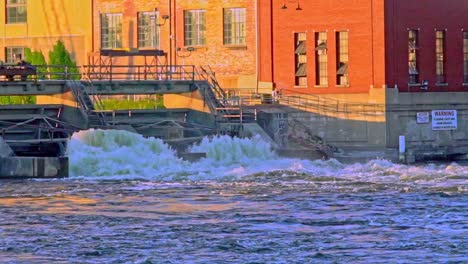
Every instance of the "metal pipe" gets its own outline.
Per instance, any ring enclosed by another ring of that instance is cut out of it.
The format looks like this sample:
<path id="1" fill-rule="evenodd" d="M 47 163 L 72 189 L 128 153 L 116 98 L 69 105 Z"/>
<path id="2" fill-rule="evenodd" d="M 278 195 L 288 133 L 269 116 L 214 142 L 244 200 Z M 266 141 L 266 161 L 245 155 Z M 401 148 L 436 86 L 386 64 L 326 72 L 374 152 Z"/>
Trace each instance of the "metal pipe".
<path id="1" fill-rule="evenodd" d="M 172 34 L 172 22 L 173 18 L 172 9 L 172 0 L 168 0 L 169 12 L 169 48 L 169 65 L 172 65 L 173 56 L 172 55 L 173 37 Z"/>

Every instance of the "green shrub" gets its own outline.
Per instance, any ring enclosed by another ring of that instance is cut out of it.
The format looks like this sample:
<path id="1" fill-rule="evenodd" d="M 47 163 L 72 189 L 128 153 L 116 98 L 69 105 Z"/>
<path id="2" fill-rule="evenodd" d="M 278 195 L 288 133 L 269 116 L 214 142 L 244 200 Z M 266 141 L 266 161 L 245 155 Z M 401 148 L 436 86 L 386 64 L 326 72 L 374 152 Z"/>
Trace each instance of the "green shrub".
<path id="1" fill-rule="evenodd" d="M 59 40 L 54 46 L 52 50 L 49 53 L 49 61 L 50 69 L 49 69 L 51 73 L 62 73 L 60 74 L 52 74 L 50 79 L 68 79 L 62 74 L 66 71 L 65 67 L 67 67 L 67 72 L 72 75 L 67 78 L 76 80 L 80 79 L 79 72 L 75 62 L 71 58 L 70 53 L 66 49 L 62 41 Z M 64 67 L 56 67 L 59 65 Z"/>
<path id="2" fill-rule="evenodd" d="M 103 108 L 102 110 L 115 110 L 138 109 L 163 109 L 164 107 L 163 101 L 163 97 L 158 95 L 154 98 L 146 98 L 131 100 L 120 98 L 109 98 L 101 100 Z"/>
<path id="3" fill-rule="evenodd" d="M 0 105 L 23 104 L 36 104 L 36 96 L 0 96 Z"/>
<path id="4" fill-rule="evenodd" d="M 42 72 L 46 72 L 47 64 L 44 56 L 42 52 L 40 51 L 31 51 L 31 49 L 27 48 L 25 48 L 25 61 L 33 65 L 39 65 L 39 67 L 37 67 L 37 78 L 40 79 L 45 79 L 45 74 Z M 30 79 L 33 77 L 27 77 Z"/>
<path id="5" fill-rule="evenodd" d="M 31 51 L 31 49 L 27 48 L 25 48 L 25 61 L 30 63 L 33 65 L 45 65 L 47 64 L 44 56 L 42 52 L 40 51 Z"/>

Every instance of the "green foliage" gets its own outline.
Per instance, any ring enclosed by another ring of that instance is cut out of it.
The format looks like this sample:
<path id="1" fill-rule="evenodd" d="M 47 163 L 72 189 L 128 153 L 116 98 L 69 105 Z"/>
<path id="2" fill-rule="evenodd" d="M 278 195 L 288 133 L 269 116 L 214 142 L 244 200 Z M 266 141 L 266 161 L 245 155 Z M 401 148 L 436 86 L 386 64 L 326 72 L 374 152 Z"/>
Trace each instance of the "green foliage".
<path id="1" fill-rule="evenodd" d="M 40 65 L 37 69 L 37 78 L 40 79 L 45 79 L 45 75 L 40 73 L 42 72 L 46 72 L 46 66 L 47 64 L 44 56 L 42 52 L 40 51 L 31 51 L 31 49 L 27 48 L 25 48 L 25 61 L 33 65 Z M 31 76 L 27 78 L 31 79 Z"/>
<path id="2" fill-rule="evenodd" d="M 27 48 L 25 48 L 25 61 L 30 63 L 33 65 L 45 65 L 47 64 L 44 56 L 42 52 L 40 51 L 31 51 L 31 49 Z"/>
<path id="3" fill-rule="evenodd" d="M 0 96 L 0 105 L 22 104 L 35 104 L 36 102 L 36 96 Z"/>
<path id="4" fill-rule="evenodd" d="M 79 71 L 76 65 L 76 62 L 72 61 L 70 54 L 66 49 L 62 41 L 59 40 L 54 46 L 52 50 L 49 53 L 49 69 L 51 73 L 57 73 L 51 75 L 51 79 L 73 79 L 77 80 L 80 79 Z M 65 76 L 65 72 L 71 75 L 69 76 Z"/>
<path id="5" fill-rule="evenodd" d="M 119 98 L 111 98 L 102 100 L 101 102 L 103 106 L 103 110 L 116 110 L 139 109 L 164 109 L 163 96 L 157 96 L 154 98 L 149 98 L 130 100 Z"/>

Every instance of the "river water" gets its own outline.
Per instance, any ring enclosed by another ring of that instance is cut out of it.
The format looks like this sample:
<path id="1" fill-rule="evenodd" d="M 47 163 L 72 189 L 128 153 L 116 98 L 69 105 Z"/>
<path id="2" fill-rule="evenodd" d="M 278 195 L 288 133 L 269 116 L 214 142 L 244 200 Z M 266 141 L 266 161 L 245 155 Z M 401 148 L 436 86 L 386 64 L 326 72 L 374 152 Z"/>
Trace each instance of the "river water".
<path id="1" fill-rule="evenodd" d="M 0 263 L 464 263 L 468 263 L 468 167 L 457 164 L 428 164 L 417 166 L 398 165 L 384 160 L 376 160 L 362 164 L 345 165 L 334 160 L 322 161 L 309 161 L 279 158 L 272 152 L 267 144 L 256 138 L 250 140 L 225 137 L 207 139 L 192 148 L 192 152 L 206 152 L 208 157 L 192 164 L 178 159 L 170 149 L 160 141 L 125 132 L 89 130 L 75 134 L 69 144 L 70 170 L 72 175 L 69 179 L 10 181 L 0 181 Z"/>

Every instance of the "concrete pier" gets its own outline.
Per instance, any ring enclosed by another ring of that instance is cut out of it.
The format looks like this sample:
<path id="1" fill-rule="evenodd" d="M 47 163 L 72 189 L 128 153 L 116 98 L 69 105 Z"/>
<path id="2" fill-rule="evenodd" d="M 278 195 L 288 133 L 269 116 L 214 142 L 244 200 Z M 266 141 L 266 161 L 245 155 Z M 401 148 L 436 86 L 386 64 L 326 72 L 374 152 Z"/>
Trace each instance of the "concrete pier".
<path id="1" fill-rule="evenodd" d="M 0 137 L 0 158 L 4 158 L 14 156 L 14 153 L 8 144 L 4 141 L 2 137 Z"/>
<path id="2" fill-rule="evenodd" d="M 15 178 L 15 179 L 22 178 L 59 178 L 68 177 L 68 157 L 5 157 L 0 159 L 0 179 Z"/>

